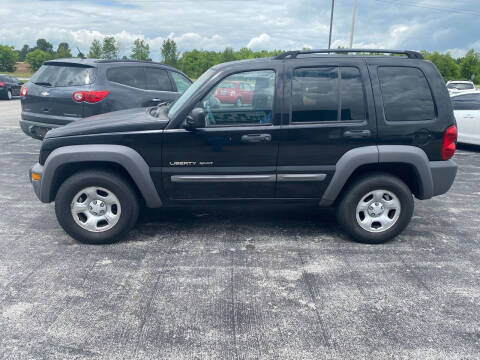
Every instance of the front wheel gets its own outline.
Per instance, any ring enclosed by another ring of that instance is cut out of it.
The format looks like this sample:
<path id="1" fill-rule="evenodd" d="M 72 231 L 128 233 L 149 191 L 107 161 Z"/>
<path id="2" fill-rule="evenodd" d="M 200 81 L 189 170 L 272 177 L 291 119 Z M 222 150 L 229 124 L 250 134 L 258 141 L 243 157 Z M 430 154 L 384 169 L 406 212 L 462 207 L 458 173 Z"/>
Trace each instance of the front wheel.
<path id="1" fill-rule="evenodd" d="M 7 100 L 12 100 L 13 96 L 12 97 L 12 92 L 13 91 L 9 90 L 7 92 Z"/>
<path id="2" fill-rule="evenodd" d="M 376 173 L 361 177 L 349 185 L 340 201 L 337 211 L 337 218 L 344 231 L 356 241 L 364 243 L 376 244 L 388 241 L 402 232 L 409 223 L 413 214 L 414 204 L 412 193 L 406 184 L 397 177 L 384 173 Z"/>
<path id="3" fill-rule="evenodd" d="M 240 97 L 236 99 L 235 104 L 236 107 L 241 107 L 242 105 L 242 100 Z"/>
<path id="4" fill-rule="evenodd" d="M 138 216 L 139 208 L 138 199 L 135 191 L 129 183 L 114 173 L 100 170 L 92 170 L 77 173 L 68 178 L 60 187 L 57 193 L 55 203 L 55 210 L 58 221 L 64 230 L 75 239 L 85 243 L 94 244 L 101 244 L 117 242 L 135 225 Z"/>

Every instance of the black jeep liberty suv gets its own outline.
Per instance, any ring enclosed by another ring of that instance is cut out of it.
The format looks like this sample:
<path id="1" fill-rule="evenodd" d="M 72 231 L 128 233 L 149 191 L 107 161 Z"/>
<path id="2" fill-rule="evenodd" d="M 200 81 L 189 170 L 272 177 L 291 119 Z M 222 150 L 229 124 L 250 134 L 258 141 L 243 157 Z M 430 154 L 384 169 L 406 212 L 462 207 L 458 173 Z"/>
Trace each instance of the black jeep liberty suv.
<path id="1" fill-rule="evenodd" d="M 344 49 L 326 50 L 290 51 L 273 58 L 232 62 L 218 65 L 208 70 L 173 104 L 114 112 L 91 117 L 48 132 L 42 145 L 38 162 L 29 172 L 34 191 L 42 202 L 54 202 L 58 221 L 68 234 L 82 242 L 98 244 L 117 241 L 135 225 L 141 203 L 152 208 L 164 206 L 204 202 L 221 204 L 227 201 L 313 202 L 322 207 L 336 207 L 339 224 L 355 240 L 367 243 L 380 243 L 395 237 L 409 224 L 414 208 L 414 198 L 427 199 L 447 192 L 455 179 L 457 167 L 451 159 L 455 152 L 457 129 L 448 92 L 440 74 L 433 64 L 414 51 Z"/>

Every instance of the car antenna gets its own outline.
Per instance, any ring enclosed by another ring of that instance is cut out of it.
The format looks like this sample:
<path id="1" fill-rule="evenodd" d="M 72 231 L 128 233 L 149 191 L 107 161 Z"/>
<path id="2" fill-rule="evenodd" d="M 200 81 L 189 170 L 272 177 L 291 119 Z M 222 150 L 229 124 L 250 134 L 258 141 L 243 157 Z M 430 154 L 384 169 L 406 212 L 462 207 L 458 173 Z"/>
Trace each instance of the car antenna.
<path id="1" fill-rule="evenodd" d="M 83 59 L 81 60 L 86 59 L 85 55 L 82 53 L 78 46 L 76 47 L 78 51 L 78 55 L 80 55 L 80 58 Z"/>

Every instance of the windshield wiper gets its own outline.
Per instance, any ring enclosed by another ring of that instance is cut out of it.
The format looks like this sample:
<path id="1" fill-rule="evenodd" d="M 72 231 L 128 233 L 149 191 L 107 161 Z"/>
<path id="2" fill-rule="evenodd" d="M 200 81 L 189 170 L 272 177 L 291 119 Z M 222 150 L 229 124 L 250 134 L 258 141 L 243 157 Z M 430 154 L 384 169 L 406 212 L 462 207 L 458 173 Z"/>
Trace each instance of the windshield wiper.
<path id="1" fill-rule="evenodd" d="M 52 84 L 48 82 L 32 82 L 37 85 L 52 86 Z"/>

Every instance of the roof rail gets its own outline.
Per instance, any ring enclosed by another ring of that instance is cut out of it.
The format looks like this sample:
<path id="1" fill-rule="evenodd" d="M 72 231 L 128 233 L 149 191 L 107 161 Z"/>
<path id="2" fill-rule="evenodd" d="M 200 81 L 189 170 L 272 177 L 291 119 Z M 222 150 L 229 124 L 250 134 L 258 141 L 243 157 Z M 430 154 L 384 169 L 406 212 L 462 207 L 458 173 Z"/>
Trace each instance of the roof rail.
<path id="1" fill-rule="evenodd" d="M 376 49 L 340 49 L 324 49 L 310 50 L 292 51 L 288 51 L 281 54 L 273 58 L 277 60 L 286 59 L 291 59 L 295 58 L 299 55 L 305 54 L 338 53 L 342 53 L 346 54 L 351 53 L 369 53 L 392 54 L 397 54 L 406 55 L 410 59 L 424 59 L 423 55 L 420 52 L 407 50 L 398 50 Z"/>

